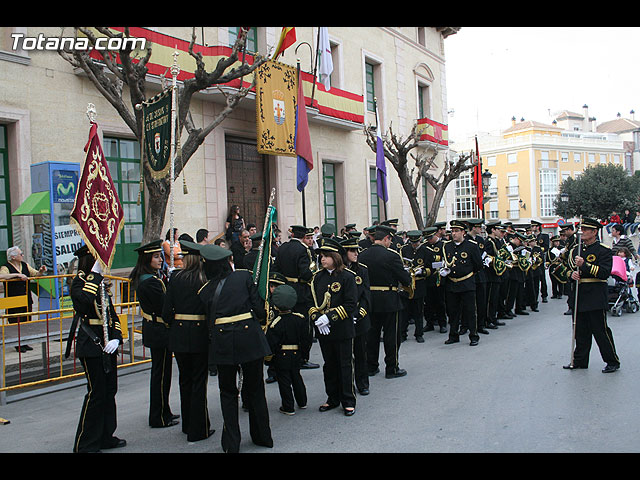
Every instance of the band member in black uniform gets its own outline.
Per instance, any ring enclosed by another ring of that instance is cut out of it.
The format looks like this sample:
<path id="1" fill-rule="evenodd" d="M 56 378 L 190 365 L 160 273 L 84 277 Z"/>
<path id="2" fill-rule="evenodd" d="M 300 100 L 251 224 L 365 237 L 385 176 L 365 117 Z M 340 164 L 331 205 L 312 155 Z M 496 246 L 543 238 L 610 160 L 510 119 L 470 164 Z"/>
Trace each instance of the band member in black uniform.
<path id="1" fill-rule="evenodd" d="M 312 305 L 312 299 L 310 287 L 310 282 L 314 272 L 317 268 L 313 253 L 307 243 L 307 239 L 313 239 L 313 230 L 301 225 L 292 225 L 291 230 L 292 238 L 280 246 L 272 268 L 276 272 L 282 273 L 288 283 L 296 290 L 298 302 L 292 311 L 303 314 L 308 320 L 308 312 Z M 319 368 L 319 365 L 309 361 L 310 350 L 300 352 L 303 359 L 302 368 Z M 313 332 L 313 325 L 309 320 L 309 331 Z"/>
<path id="2" fill-rule="evenodd" d="M 243 265 L 236 266 L 236 268 L 243 268 L 248 270 L 253 271 L 256 260 L 259 254 L 259 247 L 261 242 L 262 236 L 262 232 L 258 232 L 251 235 L 250 238 L 252 244 L 251 248 L 243 258 Z"/>
<path id="3" fill-rule="evenodd" d="M 475 274 L 476 288 L 476 303 L 477 329 L 478 333 L 489 334 L 486 328 L 487 324 L 487 280 L 484 262 L 487 256 L 485 249 L 485 240 L 482 236 L 482 226 L 484 223 L 484 219 L 468 219 L 469 227 L 469 240 L 477 245 L 479 249 L 479 253 L 483 262 L 483 267 Z"/>
<path id="4" fill-rule="evenodd" d="M 323 412 L 342 405 L 345 415 L 349 416 L 354 414 L 356 401 L 354 386 L 353 341 L 355 334 L 354 318 L 357 312 L 358 293 L 354 274 L 345 269 L 342 259 L 344 249 L 335 239 L 323 238 L 317 250 L 322 268 L 315 273 L 311 285 L 314 303 L 309 312 L 310 318 L 314 323 L 324 362 L 323 369 L 325 388 L 327 400 L 319 409 Z"/>
<path id="5" fill-rule="evenodd" d="M 606 363 L 603 373 L 614 372 L 620 368 L 620 361 L 617 355 L 612 333 L 607 323 L 608 297 L 607 278 L 611 275 L 613 250 L 598 241 L 598 234 L 602 226 L 598 221 L 590 218 L 584 218 L 580 226 L 582 233 L 582 245 L 578 256 L 578 245 L 574 245 L 569 254 L 570 265 L 574 271 L 571 276 L 573 281 L 578 281 L 577 296 L 577 310 L 575 320 L 575 349 L 573 353 L 572 363 L 564 367 L 569 369 L 580 368 L 588 368 L 590 350 L 592 343 L 592 336 L 596 341 L 602 358 Z"/>
<path id="6" fill-rule="evenodd" d="M 524 244 L 526 237 L 519 232 L 515 232 L 510 238 L 509 244 L 507 247 L 512 253 L 511 267 L 509 271 L 509 288 L 505 306 L 507 314 L 524 315 L 530 315 L 525 310 L 525 285 L 526 275 L 530 267 L 525 254 L 526 247 Z"/>
<path id="7" fill-rule="evenodd" d="M 452 235 L 452 240 L 445 243 L 443 247 L 443 256 L 444 266 L 440 271 L 440 275 L 445 278 L 446 298 L 446 303 L 450 326 L 449 337 L 444 344 L 450 344 L 459 342 L 459 323 L 466 325 L 469 331 L 470 346 L 478 345 L 479 337 L 477 331 L 476 308 L 475 291 L 476 293 L 475 275 L 483 266 L 478 247 L 465 238 L 465 223 L 457 220 L 452 220 L 450 224 Z"/>
<path id="8" fill-rule="evenodd" d="M 407 233 L 409 243 L 403 246 L 400 251 L 406 269 L 408 267 L 412 273 L 413 279 L 413 294 L 411 298 L 404 292 L 400 293 L 404 296 L 405 308 L 404 319 L 402 327 L 403 331 L 403 338 L 407 336 L 408 323 L 413 319 L 414 329 L 414 337 L 418 343 L 424 343 L 424 308 L 426 292 L 426 285 L 425 279 L 432 274 L 432 270 L 431 265 L 427 265 L 427 252 L 426 247 L 422 242 L 422 232 L 418 230 L 412 230 Z"/>
<path id="9" fill-rule="evenodd" d="M 181 244 L 183 259 L 183 268 L 174 271 L 168 283 L 162 314 L 162 318 L 169 326 L 169 349 L 174 353 L 178 367 L 180 400 L 182 423 L 182 432 L 186 434 L 188 443 L 209 438 L 215 432 L 211 427 L 207 401 L 208 357 L 209 331 L 205 316 L 205 309 L 198 296 L 198 292 L 206 281 L 199 252 L 200 246 L 184 240 Z"/>
<path id="10" fill-rule="evenodd" d="M 294 289 L 287 285 L 280 285 L 274 289 L 271 295 L 271 302 L 275 316 L 269 323 L 266 334 L 273 355 L 270 360 L 271 366 L 275 371 L 282 403 L 279 410 L 283 413 L 289 415 L 295 415 L 294 402 L 301 408 L 307 408 L 307 396 L 306 387 L 300 372 L 301 359 L 300 352 L 301 346 L 308 346 L 311 342 L 306 320 L 304 316 L 291 310 L 297 302 L 297 296 Z"/>
<path id="11" fill-rule="evenodd" d="M 569 253 L 576 244 L 575 226 L 571 223 L 568 223 L 560 227 L 560 232 L 564 239 L 565 246 L 564 244 L 562 256 L 563 262 L 566 268 L 570 270 Z M 568 281 L 565 285 L 565 292 L 568 296 L 567 301 L 568 310 L 563 315 L 572 315 L 575 301 L 575 282 Z"/>
<path id="12" fill-rule="evenodd" d="M 250 436 L 254 444 L 271 448 L 273 444 L 270 427 L 263 377 L 263 358 L 272 354 L 260 323 L 266 316 L 264 301 L 260 297 L 250 271 L 242 269 L 234 271 L 230 251 L 215 245 L 205 245 L 199 249 L 204 261 L 204 270 L 208 281 L 201 289 L 198 294 L 205 307 L 207 320 L 210 330 L 210 345 L 211 353 L 218 368 L 218 379 L 221 407 L 224 423 L 221 441 L 224 452 L 231 453 L 239 452 L 241 436 L 238 420 L 238 395 L 237 376 L 240 368 L 242 375 L 242 398 L 249 415 Z"/>
<path id="13" fill-rule="evenodd" d="M 528 299 L 527 303 L 533 312 L 539 312 L 538 308 L 541 288 L 542 279 L 545 273 L 544 266 L 544 262 L 543 247 L 540 246 L 538 239 L 534 235 L 530 235 L 529 240 L 529 246 L 531 253 L 531 257 L 532 263 L 528 273 L 528 279 L 529 285 L 526 290 L 528 295 Z"/>
<path id="14" fill-rule="evenodd" d="M 368 271 L 368 267 L 358 261 L 359 249 L 357 238 L 352 237 L 340 242 L 345 251 L 343 258 L 346 268 L 354 274 L 358 292 L 358 303 L 356 313 L 354 317 L 355 327 L 355 335 L 353 341 L 354 371 L 355 384 L 359 394 L 364 395 L 369 395 L 369 384 L 367 360 L 367 333 L 371 326 L 369 315 L 371 308 L 371 295 Z"/>
<path id="15" fill-rule="evenodd" d="M 435 325 L 438 324 L 440 333 L 447 333 L 447 320 L 446 313 L 444 283 L 440 277 L 439 270 L 442 265 L 442 250 L 443 242 L 438 235 L 438 227 L 432 226 L 423 230 L 423 236 L 425 240 L 426 257 L 425 264 L 432 270 L 432 274 L 426 277 L 425 282 L 424 313 L 425 321 L 426 325 L 423 331 L 431 331 L 435 329 Z"/>
<path id="16" fill-rule="evenodd" d="M 364 250 L 368 248 L 373 245 L 373 239 L 374 237 L 373 232 L 375 229 L 375 225 L 368 228 L 365 228 L 363 234 L 364 232 L 365 237 L 363 239 L 359 240 L 358 244 L 361 249 Z"/>
<path id="17" fill-rule="evenodd" d="M 555 236 L 550 239 L 551 244 L 546 255 L 546 266 L 549 270 L 549 277 L 550 277 L 552 293 L 551 298 L 554 299 L 561 299 L 564 291 L 564 284 L 559 281 L 552 273 L 558 261 L 558 257 L 561 247 L 560 242 L 561 240 L 559 236 Z"/>
<path id="18" fill-rule="evenodd" d="M 396 378 L 406 375 L 406 370 L 399 368 L 398 355 L 400 344 L 399 311 L 402 307 L 398 292 L 398 285 L 410 286 L 411 276 L 404 268 L 400 254 L 390 249 L 392 237 L 395 232 L 391 227 L 379 225 L 374 230 L 374 244 L 359 255 L 359 261 L 368 266 L 372 304 L 370 313 L 371 325 L 367 338 L 367 357 L 369 376 L 375 375 L 379 370 L 379 340 L 382 331 L 383 336 L 385 371 L 385 378 Z"/>
<path id="19" fill-rule="evenodd" d="M 157 428 L 173 426 L 177 424 L 179 416 L 172 414 L 169 402 L 172 374 L 173 355 L 169 347 L 169 325 L 163 320 L 162 313 L 166 289 L 166 285 L 159 273 L 162 268 L 162 240 L 159 239 L 137 248 L 138 258 L 137 263 L 129 277 L 131 289 L 135 291 L 140 307 L 142 319 L 142 337 L 143 345 L 149 349 L 151 353 L 150 392 L 148 423 L 150 427 Z"/>
<path id="20" fill-rule="evenodd" d="M 380 226 L 381 225 L 389 227 L 393 230 L 392 240 L 389 248 L 399 252 L 404 245 L 404 240 L 397 230 L 398 226 L 398 219 L 390 219 L 380 222 Z"/>
<path id="21" fill-rule="evenodd" d="M 542 303 L 548 303 L 548 290 L 546 276 L 546 260 L 550 245 L 550 238 L 549 234 L 541 232 L 542 224 L 543 223 L 533 220 L 531 222 L 532 231 L 536 238 L 537 245 L 541 249 L 543 257 L 543 262 L 540 279 L 540 293 Z"/>
<path id="22" fill-rule="evenodd" d="M 505 263 L 506 253 L 503 249 L 504 244 L 502 240 L 503 232 L 499 227 L 501 222 L 497 222 L 486 223 L 487 238 L 485 241 L 485 252 L 488 254 L 484 261 L 487 280 L 487 328 L 494 329 L 506 324 L 498 320 L 498 311 L 500 303 L 500 294 L 503 277 L 507 275 L 507 267 Z"/>
<path id="23" fill-rule="evenodd" d="M 86 245 L 76 251 L 75 255 L 78 259 L 78 273 L 71 283 L 71 297 L 75 313 L 74 323 L 69 334 L 68 350 L 75 335 L 76 321 L 80 322 L 77 335 L 75 355 L 81 360 L 87 380 L 87 394 L 85 395 L 73 447 L 73 452 L 97 452 L 103 449 L 119 448 L 126 446 L 126 441 L 113 435 L 117 426 L 117 417 L 115 397 L 117 392 L 117 350 L 122 341 L 121 327 L 119 319 L 109 297 L 107 326 L 108 341 L 105 345 L 103 321 L 101 286 L 103 279 L 100 266 Z"/>

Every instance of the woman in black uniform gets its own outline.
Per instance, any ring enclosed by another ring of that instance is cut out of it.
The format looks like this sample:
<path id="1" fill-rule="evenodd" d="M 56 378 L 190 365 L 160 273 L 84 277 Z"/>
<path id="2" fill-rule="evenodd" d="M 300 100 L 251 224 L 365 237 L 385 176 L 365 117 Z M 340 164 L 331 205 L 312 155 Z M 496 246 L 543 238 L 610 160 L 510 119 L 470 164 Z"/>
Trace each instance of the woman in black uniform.
<path id="1" fill-rule="evenodd" d="M 210 424 L 207 401 L 208 353 L 209 333 L 205 316 L 205 310 L 198 296 L 198 292 L 206 281 L 199 252 L 199 245 L 185 241 L 181 243 L 183 268 L 174 271 L 168 283 L 162 317 L 169 326 L 169 348 L 174 353 L 178 367 L 182 422 L 182 432 L 187 435 L 187 441 L 193 442 L 205 439 L 215 433 Z"/>
<path id="2" fill-rule="evenodd" d="M 97 452 L 103 449 L 118 448 L 126 445 L 126 441 L 113 436 L 117 426 L 117 420 L 115 396 L 117 391 L 117 350 L 122 341 L 121 326 L 117 315 L 109 297 L 108 332 L 109 341 L 105 344 L 103 325 L 102 298 L 100 285 L 103 279 L 99 266 L 86 245 L 74 252 L 78 259 L 78 273 L 71 283 L 71 297 L 76 316 L 69 338 L 69 342 L 73 341 L 76 319 L 80 324 L 78 330 L 76 344 L 76 355 L 82 363 L 87 381 L 87 392 L 85 396 L 73 446 L 73 452 Z"/>
<path id="3" fill-rule="evenodd" d="M 238 389 L 236 381 L 239 369 L 242 375 L 242 397 L 249 416 L 250 435 L 254 444 L 267 447 L 273 447 L 263 379 L 263 359 L 272 353 L 259 321 L 266 318 L 265 303 L 260 297 L 249 270 L 234 270 L 230 251 L 215 245 L 201 246 L 200 253 L 204 260 L 204 270 L 208 280 L 199 293 L 201 300 L 205 306 L 207 318 L 211 332 L 211 354 L 218 369 L 218 377 L 221 407 L 224 423 L 221 441 L 223 450 L 229 453 L 238 453 L 241 438 L 238 420 Z"/>
<path id="4" fill-rule="evenodd" d="M 323 371 L 327 401 L 318 409 L 323 412 L 342 405 L 345 416 L 352 416 L 355 412 L 356 399 L 354 388 L 353 339 L 355 335 L 354 318 L 357 312 L 358 293 L 354 274 L 345 269 L 342 259 L 343 248 L 337 241 L 325 237 L 317 250 L 322 268 L 314 274 L 311 284 L 314 306 L 309 311 L 310 318 L 314 323 L 324 362 Z"/>
<path id="5" fill-rule="evenodd" d="M 159 275 L 163 263 L 162 252 L 162 240 L 157 240 L 137 248 L 138 260 L 129 277 L 131 289 L 135 291 L 140 307 L 142 318 L 142 331 L 143 345 L 151 350 L 151 371 L 150 382 L 149 425 L 154 428 L 169 427 L 177 424 L 178 415 L 173 415 L 169 405 L 169 401 L 172 373 L 172 353 L 169 349 L 169 326 L 163 319 L 162 315 L 166 286 L 164 282 Z"/>

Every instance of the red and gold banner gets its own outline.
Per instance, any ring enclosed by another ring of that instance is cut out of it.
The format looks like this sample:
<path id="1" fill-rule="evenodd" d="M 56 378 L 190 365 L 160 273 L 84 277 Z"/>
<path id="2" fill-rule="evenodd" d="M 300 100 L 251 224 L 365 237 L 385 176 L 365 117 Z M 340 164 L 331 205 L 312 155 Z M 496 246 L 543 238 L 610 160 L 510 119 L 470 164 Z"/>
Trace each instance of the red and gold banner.
<path id="1" fill-rule="evenodd" d="M 78 187 L 73 209 L 71 213 L 71 222 L 79 232 L 94 257 L 99 260 L 104 271 L 110 269 L 118 236 L 124 224 L 124 216 L 115 185 L 113 181 L 101 146 L 96 123 L 91 123 L 89 138 L 84 150 L 87 154 Z"/>
<path id="2" fill-rule="evenodd" d="M 427 118 L 422 118 L 417 121 L 417 132 L 421 141 L 429 141 L 444 146 L 448 146 L 448 126 Z"/>

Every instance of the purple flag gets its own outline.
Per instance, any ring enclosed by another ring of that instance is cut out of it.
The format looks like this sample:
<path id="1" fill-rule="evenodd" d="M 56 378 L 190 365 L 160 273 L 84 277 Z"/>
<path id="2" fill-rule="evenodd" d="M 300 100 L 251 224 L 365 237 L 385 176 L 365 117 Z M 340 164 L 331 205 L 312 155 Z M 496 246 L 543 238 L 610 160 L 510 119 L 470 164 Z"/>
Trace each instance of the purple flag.
<path id="1" fill-rule="evenodd" d="M 381 126 L 379 120 L 378 110 L 376 105 L 376 133 L 377 137 L 376 142 L 376 161 L 377 195 L 386 203 L 388 199 L 387 184 L 386 179 L 387 175 L 381 131 Z"/>

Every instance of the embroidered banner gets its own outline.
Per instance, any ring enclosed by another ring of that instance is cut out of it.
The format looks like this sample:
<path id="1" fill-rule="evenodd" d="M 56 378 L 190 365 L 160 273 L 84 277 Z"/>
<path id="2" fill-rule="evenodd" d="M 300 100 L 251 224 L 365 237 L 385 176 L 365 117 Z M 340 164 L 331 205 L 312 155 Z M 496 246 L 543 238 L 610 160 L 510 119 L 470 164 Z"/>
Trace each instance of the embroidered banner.
<path id="1" fill-rule="evenodd" d="M 171 122 L 172 90 L 170 89 L 154 97 L 148 102 L 144 102 L 142 107 L 143 115 L 143 144 L 145 153 L 154 178 L 162 178 L 167 176 L 170 169 L 171 141 Z"/>
<path id="2" fill-rule="evenodd" d="M 70 215 L 72 224 L 76 227 L 92 254 L 102 265 L 103 270 L 109 271 L 112 261 L 118 236 L 124 224 L 123 210 L 101 146 L 96 123 L 92 123 L 90 129 L 89 140 L 84 149 L 87 154 L 79 183 L 74 205 Z"/>
<path id="3" fill-rule="evenodd" d="M 295 141 L 295 128 L 297 85 L 297 79 L 296 68 L 274 61 L 267 61 L 256 70 L 256 110 L 257 132 L 257 153 L 289 156 L 296 156 Z"/>

